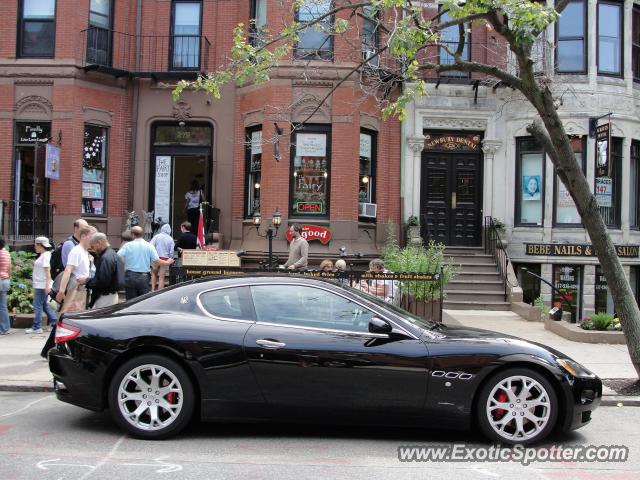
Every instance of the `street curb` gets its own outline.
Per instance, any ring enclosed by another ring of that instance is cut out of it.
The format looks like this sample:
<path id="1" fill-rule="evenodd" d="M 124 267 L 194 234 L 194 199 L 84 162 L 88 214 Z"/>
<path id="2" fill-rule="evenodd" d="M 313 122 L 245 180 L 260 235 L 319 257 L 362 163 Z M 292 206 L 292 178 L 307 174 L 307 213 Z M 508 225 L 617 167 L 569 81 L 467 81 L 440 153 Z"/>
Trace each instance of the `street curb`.
<path id="1" fill-rule="evenodd" d="M 26 382 L 10 383 L 0 383 L 0 391 L 9 392 L 54 392 L 53 381 L 49 382 L 27 383 Z"/>
<path id="2" fill-rule="evenodd" d="M 625 396 L 611 395 L 609 396 L 603 396 L 600 405 L 603 406 L 632 406 L 636 407 L 640 406 L 640 396 L 633 396 L 635 397 Z"/>

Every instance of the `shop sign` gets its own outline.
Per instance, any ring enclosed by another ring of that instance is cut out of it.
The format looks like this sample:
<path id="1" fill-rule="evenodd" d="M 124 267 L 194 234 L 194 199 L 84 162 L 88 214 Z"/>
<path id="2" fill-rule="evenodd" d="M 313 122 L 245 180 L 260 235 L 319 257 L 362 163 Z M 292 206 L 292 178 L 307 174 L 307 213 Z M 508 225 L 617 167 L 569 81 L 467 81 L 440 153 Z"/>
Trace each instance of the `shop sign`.
<path id="1" fill-rule="evenodd" d="M 235 251 L 215 250 L 190 250 L 182 250 L 182 267 L 240 267 L 241 263 L 240 259 Z M 214 273 L 209 273 L 205 275 L 214 275 Z"/>
<path id="2" fill-rule="evenodd" d="M 359 152 L 360 157 L 371 158 L 372 142 L 372 135 L 360 133 L 360 138 L 360 154 Z"/>
<path id="3" fill-rule="evenodd" d="M 595 177 L 595 185 L 596 199 L 599 207 L 612 207 L 612 178 L 608 177 Z"/>
<path id="4" fill-rule="evenodd" d="M 295 212 L 299 214 L 324 214 L 324 202 L 307 202 L 297 201 L 294 206 Z"/>
<path id="5" fill-rule="evenodd" d="M 319 226 L 311 225 L 303 225 L 302 228 L 301 236 L 307 240 L 307 241 L 318 240 L 323 244 L 328 244 L 331 239 L 331 232 L 327 228 Z M 291 231 L 287 229 L 286 236 L 287 239 L 290 243 L 292 240 Z"/>
<path id="6" fill-rule="evenodd" d="M 251 134 L 251 155 L 255 155 L 263 153 L 262 152 L 262 132 L 261 130 L 259 131 L 253 131 Z"/>
<path id="7" fill-rule="evenodd" d="M 555 256 L 566 256 L 589 257 L 596 256 L 596 252 L 592 245 L 584 244 L 563 244 L 525 243 L 525 255 Z M 617 254 L 619 258 L 637 258 L 640 254 L 640 245 L 619 245 L 615 246 Z"/>
<path id="8" fill-rule="evenodd" d="M 59 180 L 60 174 L 60 147 L 50 144 L 46 144 L 45 155 L 45 177 L 51 179 Z"/>
<path id="9" fill-rule="evenodd" d="M 17 135 L 16 142 L 18 144 L 26 144 L 45 143 L 49 141 L 51 134 L 51 127 L 49 123 L 18 123 L 16 126 L 16 131 Z"/>
<path id="10" fill-rule="evenodd" d="M 170 221 L 171 178 L 171 156 L 156 156 L 155 188 L 154 203 L 154 213 L 155 219 L 161 220 L 163 224 Z"/>
<path id="11" fill-rule="evenodd" d="M 300 157 L 304 156 L 319 157 L 326 157 L 326 145 L 327 135 L 324 133 L 319 134 L 299 133 L 296 136 L 296 156 Z"/>
<path id="12" fill-rule="evenodd" d="M 610 176 L 610 150 L 611 122 L 596 127 L 596 177 L 606 176 Z"/>
<path id="13" fill-rule="evenodd" d="M 477 152 L 480 148 L 480 143 L 481 137 L 477 134 L 425 134 L 425 150 L 436 150 L 459 151 Z"/>

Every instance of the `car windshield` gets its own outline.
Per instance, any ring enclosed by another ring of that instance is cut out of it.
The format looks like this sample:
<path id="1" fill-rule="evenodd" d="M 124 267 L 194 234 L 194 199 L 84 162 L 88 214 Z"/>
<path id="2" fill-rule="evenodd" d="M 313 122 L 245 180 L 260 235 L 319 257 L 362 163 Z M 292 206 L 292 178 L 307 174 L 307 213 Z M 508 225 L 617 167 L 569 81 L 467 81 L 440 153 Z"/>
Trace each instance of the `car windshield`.
<path id="1" fill-rule="evenodd" d="M 356 295 L 364 297 L 368 301 L 388 310 L 389 310 L 397 316 L 407 321 L 416 326 L 424 329 L 433 330 L 440 327 L 441 324 L 419 317 L 380 298 L 346 285 L 342 285 L 345 289 Z"/>

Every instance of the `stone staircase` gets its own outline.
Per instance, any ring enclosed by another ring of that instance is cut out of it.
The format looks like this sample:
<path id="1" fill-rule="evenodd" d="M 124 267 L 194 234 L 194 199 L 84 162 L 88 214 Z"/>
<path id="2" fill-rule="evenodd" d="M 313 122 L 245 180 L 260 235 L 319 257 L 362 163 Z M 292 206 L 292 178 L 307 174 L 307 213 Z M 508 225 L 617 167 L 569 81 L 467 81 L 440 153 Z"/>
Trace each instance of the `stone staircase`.
<path id="1" fill-rule="evenodd" d="M 444 309 L 459 310 L 497 310 L 506 311 L 511 309 L 511 302 L 505 301 L 504 288 L 498 268 L 492 255 L 485 254 L 483 247 L 446 247 L 445 252 L 445 262 L 459 265 L 459 272 L 455 279 L 445 286 L 445 292 Z"/>

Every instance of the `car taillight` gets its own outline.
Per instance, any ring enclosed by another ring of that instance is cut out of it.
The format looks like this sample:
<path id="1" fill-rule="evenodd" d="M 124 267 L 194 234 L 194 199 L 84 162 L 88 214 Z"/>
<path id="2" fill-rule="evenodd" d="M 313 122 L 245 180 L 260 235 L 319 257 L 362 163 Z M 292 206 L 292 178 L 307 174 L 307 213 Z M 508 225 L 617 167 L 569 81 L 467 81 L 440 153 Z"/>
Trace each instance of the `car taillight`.
<path id="1" fill-rule="evenodd" d="M 77 337 L 81 332 L 80 328 L 69 325 L 59 321 L 56 326 L 55 337 L 55 343 L 57 344 L 66 342 L 71 340 Z"/>

